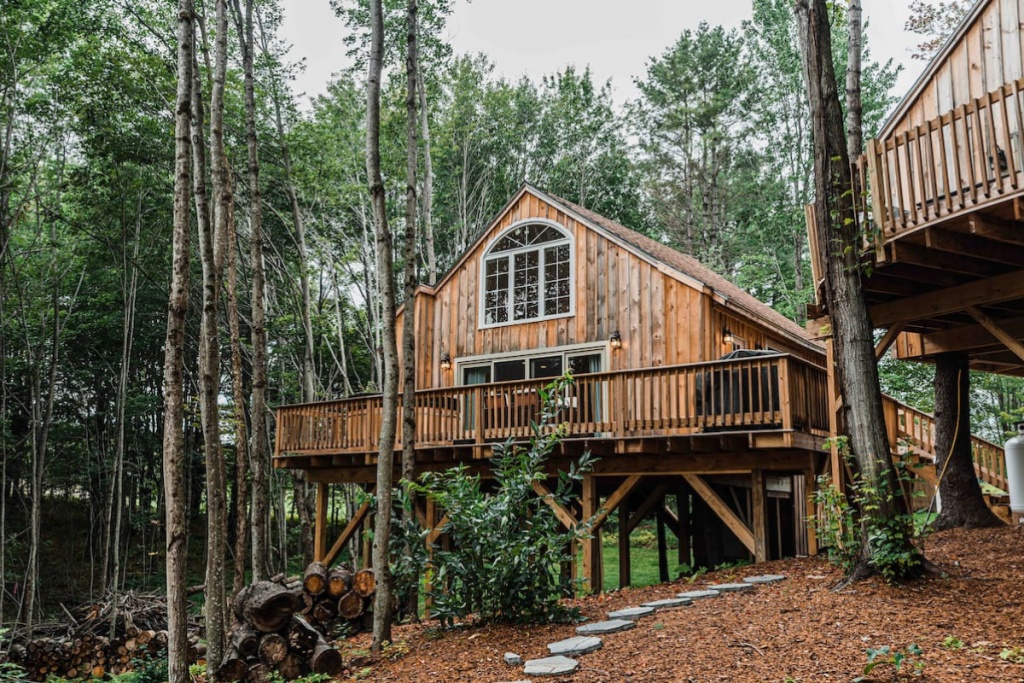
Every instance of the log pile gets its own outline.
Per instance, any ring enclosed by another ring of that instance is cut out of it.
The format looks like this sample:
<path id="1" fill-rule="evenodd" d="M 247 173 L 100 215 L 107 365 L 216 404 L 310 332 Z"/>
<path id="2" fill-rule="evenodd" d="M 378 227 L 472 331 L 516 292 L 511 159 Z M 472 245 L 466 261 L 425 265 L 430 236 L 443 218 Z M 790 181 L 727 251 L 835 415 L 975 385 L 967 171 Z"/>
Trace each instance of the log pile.
<path id="1" fill-rule="evenodd" d="M 350 636 L 372 628 L 372 614 L 370 610 L 376 590 L 375 576 L 372 570 L 355 571 L 345 566 L 329 569 L 321 562 L 312 562 L 301 576 L 287 577 L 283 574 L 276 575 L 270 580 L 291 592 L 298 602 L 296 612 L 328 639 Z"/>
<path id="2" fill-rule="evenodd" d="M 166 658 L 167 626 L 166 600 L 158 594 L 145 594 L 128 591 L 114 599 L 109 594 L 103 601 L 92 603 L 66 613 L 67 622 L 41 625 L 35 629 L 34 636 L 26 641 L 15 639 L 8 656 L 11 661 L 24 667 L 30 679 L 42 681 L 51 677 L 76 678 L 100 678 L 107 674 L 116 675 L 128 671 L 142 661 Z M 200 641 L 198 624 L 189 624 L 189 663 L 203 661 L 206 645 Z M 110 637 L 111 620 L 116 616 L 114 638 Z"/>
<path id="3" fill-rule="evenodd" d="M 272 679 L 275 672 L 286 681 L 313 673 L 335 676 L 344 669 L 341 653 L 329 644 L 324 622 L 311 616 L 328 608 L 317 609 L 323 602 L 314 601 L 303 588 L 304 581 L 290 588 L 284 577 L 276 577 L 278 582 L 268 581 L 258 582 L 242 589 L 233 599 L 232 606 L 235 622 L 229 634 L 227 651 L 217 670 L 218 680 L 263 683 Z"/>

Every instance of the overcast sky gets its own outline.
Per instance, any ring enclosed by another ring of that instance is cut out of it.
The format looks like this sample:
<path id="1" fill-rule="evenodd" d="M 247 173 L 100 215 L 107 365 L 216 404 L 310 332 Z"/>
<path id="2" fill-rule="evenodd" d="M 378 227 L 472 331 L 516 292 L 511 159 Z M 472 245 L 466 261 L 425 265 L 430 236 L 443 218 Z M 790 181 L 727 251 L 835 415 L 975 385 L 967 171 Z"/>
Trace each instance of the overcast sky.
<path id="1" fill-rule="evenodd" d="M 526 74 L 535 79 L 573 64 L 581 68 L 589 65 L 599 83 L 611 78 L 617 101 L 622 102 L 637 95 L 632 78 L 643 75 L 648 58 L 662 54 L 685 29 L 695 27 L 702 21 L 736 28 L 751 15 L 751 0 L 472 0 L 456 0 L 456 9 L 448 24 L 449 39 L 457 53 L 485 52 L 496 65 L 498 71 L 510 77 Z M 327 0 L 282 0 L 285 12 L 284 38 L 293 45 L 292 59 L 306 58 L 305 71 L 297 80 L 297 91 L 310 97 L 321 93 L 334 72 L 348 64 L 342 39 L 347 28 L 334 14 Z M 905 67 L 897 87 L 900 93 L 907 90 L 921 71 L 924 63 L 910 59 L 908 50 L 920 40 L 903 31 L 910 0 L 863 0 L 871 49 L 876 60 L 892 58 Z"/>

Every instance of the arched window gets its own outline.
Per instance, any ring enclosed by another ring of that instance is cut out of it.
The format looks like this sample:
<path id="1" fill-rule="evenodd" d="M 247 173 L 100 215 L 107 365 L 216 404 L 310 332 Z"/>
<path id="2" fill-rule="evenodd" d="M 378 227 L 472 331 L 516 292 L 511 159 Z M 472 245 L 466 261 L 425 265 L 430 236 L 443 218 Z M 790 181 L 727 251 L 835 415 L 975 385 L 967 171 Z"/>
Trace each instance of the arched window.
<path id="1" fill-rule="evenodd" d="M 482 327 L 493 326 L 571 315 L 573 307 L 572 262 L 572 240 L 568 232 L 551 222 L 532 220 L 513 225 L 495 240 L 484 256 L 482 267 Z"/>

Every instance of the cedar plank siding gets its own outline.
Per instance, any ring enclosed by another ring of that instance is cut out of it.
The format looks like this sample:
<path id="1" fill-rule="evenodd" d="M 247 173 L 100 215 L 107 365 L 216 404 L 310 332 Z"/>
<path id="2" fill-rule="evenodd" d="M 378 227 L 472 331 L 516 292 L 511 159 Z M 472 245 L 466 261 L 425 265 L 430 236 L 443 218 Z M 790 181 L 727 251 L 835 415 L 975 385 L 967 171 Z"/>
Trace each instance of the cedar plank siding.
<path id="1" fill-rule="evenodd" d="M 939 53 L 878 135 L 878 139 L 887 139 L 913 130 L 926 122 L 985 95 L 1008 83 L 1024 77 L 1024 64 L 1022 60 L 1024 37 L 1020 21 L 1024 14 L 1024 0 L 981 0 L 978 6 L 968 16 L 967 22 Z"/>
<path id="2" fill-rule="evenodd" d="M 732 350 L 722 342 L 722 330 L 727 327 L 744 342 L 744 348 L 769 347 L 824 365 L 823 353 L 794 343 L 768 325 L 758 324 L 714 301 L 713 293 L 690 284 L 685 276 L 673 276 L 667 269 L 638 256 L 633 250 L 604 236 L 526 187 L 435 288 L 421 287 L 416 295 L 417 389 L 450 387 L 458 383 L 456 362 L 461 358 L 586 343 L 604 343 L 616 329 L 622 335 L 622 349 L 608 353 L 610 371 L 683 364 L 717 359 Z M 481 257 L 495 237 L 515 222 L 532 217 L 554 220 L 573 235 L 575 248 L 575 316 L 479 329 L 479 286 Z M 442 372 L 439 360 L 450 353 L 453 368 Z M 398 318 L 400 340 L 406 311 L 403 306 Z"/>

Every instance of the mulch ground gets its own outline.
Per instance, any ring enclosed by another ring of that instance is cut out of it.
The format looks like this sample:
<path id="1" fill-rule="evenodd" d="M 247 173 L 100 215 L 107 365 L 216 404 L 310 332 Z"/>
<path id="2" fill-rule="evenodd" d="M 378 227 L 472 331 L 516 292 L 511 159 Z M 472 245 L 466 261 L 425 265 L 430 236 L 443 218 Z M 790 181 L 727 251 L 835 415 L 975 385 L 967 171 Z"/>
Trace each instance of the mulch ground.
<path id="1" fill-rule="evenodd" d="M 1024 666 L 1000 659 L 1003 648 L 1024 647 L 1024 527 L 991 530 L 955 531 L 934 534 L 925 541 L 926 554 L 949 575 L 921 580 L 902 587 L 892 587 L 874 578 L 837 593 L 832 590 L 842 575 L 821 558 L 795 559 L 707 574 L 696 580 L 628 590 L 582 599 L 578 603 L 586 617 L 600 621 L 608 611 L 672 596 L 678 592 L 764 573 L 786 574 L 789 580 L 740 594 L 731 593 L 642 619 L 635 630 L 605 636 L 603 650 L 579 657 L 580 670 L 572 677 L 538 679 L 580 682 L 713 681 L 850 681 L 862 675 L 869 647 L 891 646 L 894 650 L 915 644 L 922 648 L 920 681 L 1024 681 Z M 470 681 L 482 683 L 523 680 L 522 668 L 505 666 L 501 656 L 509 650 L 529 659 L 547 656 L 546 644 L 575 635 L 572 625 L 533 627 L 486 626 L 441 633 L 430 625 L 396 627 L 394 659 L 351 670 L 351 681 Z M 888 665 L 874 669 L 869 680 L 899 680 Z M 366 635 L 343 644 L 350 653 L 369 646 Z M 962 648 L 943 643 L 951 637 L 963 642 Z"/>

